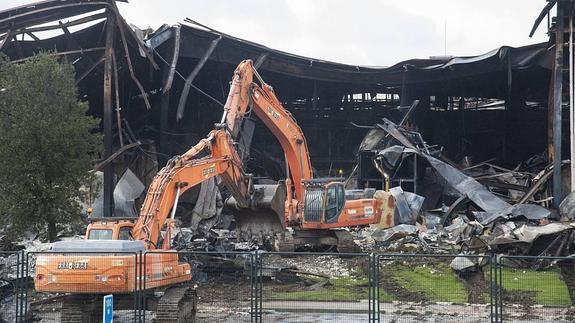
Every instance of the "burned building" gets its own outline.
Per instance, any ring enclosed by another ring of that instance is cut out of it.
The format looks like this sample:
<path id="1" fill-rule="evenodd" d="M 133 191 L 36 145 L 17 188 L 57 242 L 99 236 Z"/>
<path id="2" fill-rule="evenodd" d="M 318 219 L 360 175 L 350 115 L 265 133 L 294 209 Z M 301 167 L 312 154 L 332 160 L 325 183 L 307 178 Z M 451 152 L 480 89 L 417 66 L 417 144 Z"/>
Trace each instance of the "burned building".
<path id="1" fill-rule="evenodd" d="M 409 126 L 420 131 L 424 140 L 444 147 L 444 155 L 457 162 L 467 157 L 476 161 L 495 160 L 500 165 L 509 166 L 545 151 L 547 143 L 547 106 L 552 54 L 545 43 L 515 48 L 505 46 L 477 56 L 467 57 L 434 57 L 427 59 L 410 59 L 391 66 L 378 68 L 340 64 L 279 51 L 217 31 L 188 19 L 174 26 L 165 25 L 156 30 L 140 30 L 128 24 L 120 15 L 114 1 L 68 0 L 49 0 L 0 12 L 0 33 L 4 34 L 1 49 L 15 64 L 40 51 L 48 51 L 74 64 L 81 97 L 90 103 L 90 113 L 102 119 L 102 131 L 105 135 L 105 152 L 97 168 L 104 171 L 104 214 L 110 215 L 113 187 L 128 165 L 147 186 L 158 165 L 163 165 L 171 156 L 182 153 L 206 135 L 221 118 L 231 76 L 237 64 L 244 59 L 252 59 L 260 73 L 301 126 L 307 138 L 315 171 L 320 176 L 350 176 L 358 160 L 358 148 L 370 126 L 384 118 L 399 122 L 406 107 L 416 100 L 420 101 L 411 118 Z M 283 155 L 271 134 L 255 119 L 248 169 L 257 176 L 278 179 L 284 176 Z M 370 181 L 368 170 L 360 174 L 360 182 Z"/>

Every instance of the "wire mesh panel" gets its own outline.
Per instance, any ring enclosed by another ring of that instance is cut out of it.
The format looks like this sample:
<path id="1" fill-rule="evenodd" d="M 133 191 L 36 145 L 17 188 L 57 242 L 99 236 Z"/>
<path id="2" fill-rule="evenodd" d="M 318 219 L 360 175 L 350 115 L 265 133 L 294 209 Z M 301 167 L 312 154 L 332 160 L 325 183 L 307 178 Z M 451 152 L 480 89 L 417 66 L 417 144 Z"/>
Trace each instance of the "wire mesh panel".
<path id="1" fill-rule="evenodd" d="M 538 257 L 502 256 L 498 259 L 498 279 L 501 295 L 499 300 L 504 322 L 575 322 L 575 308 L 574 304 L 575 294 L 575 260 L 567 257 Z"/>
<path id="2" fill-rule="evenodd" d="M 138 287 L 139 268 L 138 253 L 70 252 L 63 253 L 49 252 L 27 253 L 24 274 L 32 283 L 26 291 L 26 298 L 27 306 L 25 312 L 26 321 L 43 322 L 102 322 L 103 310 L 103 296 L 113 294 L 113 314 L 114 322 L 136 322 L 138 317 L 137 304 L 139 302 Z"/>
<path id="3" fill-rule="evenodd" d="M 490 322 L 492 309 L 490 257 L 474 256 L 439 255 L 378 255 L 377 282 L 378 316 L 380 322 L 449 322 Z"/>
<path id="4" fill-rule="evenodd" d="M 370 255 L 364 254 L 278 253 L 260 253 L 258 259 L 258 279 L 260 296 L 258 300 L 261 313 L 261 322 L 368 322 L 370 317 L 369 312 L 369 297 L 370 293 L 369 276 L 371 271 L 370 264 Z"/>
<path id="5" fill-rule="evenodd" d="M 21 263 L 23 263 L 21 252 L 13 251 L 0 251 L 0 302 L 0 322 L 16 322 L 17 320 L 16 315 L 17 309 L 21 307 L 21 298 L 19 298 L 20 287 L 23 283 L 21 276 Z"/>
<path id="6" fill-rule="evenodd" d="M 152 289 L 151 282 L 166 274 L 166 267 L 174 266 L 166 260 L 161 261 L 160 256 L 165 256 L 169 253 L 159 251 L 146 253 L 145 258 L 146 278 L 145 283 L 146 293 L 144 302 L 147 309 L 145 319 L 146 323 L 162 319 L 179 317 L 179 322 L 192 322 L 252 322 L 252 316 L 255 299 L 253 267 L 254 263 L 254 255 L 248 252 L 183 252 L 175 253 L 178 257 L 178 266 L 183 269 L 182 274 L 190 273 L 183 282 L 168 284 L 163 289 Z"/>

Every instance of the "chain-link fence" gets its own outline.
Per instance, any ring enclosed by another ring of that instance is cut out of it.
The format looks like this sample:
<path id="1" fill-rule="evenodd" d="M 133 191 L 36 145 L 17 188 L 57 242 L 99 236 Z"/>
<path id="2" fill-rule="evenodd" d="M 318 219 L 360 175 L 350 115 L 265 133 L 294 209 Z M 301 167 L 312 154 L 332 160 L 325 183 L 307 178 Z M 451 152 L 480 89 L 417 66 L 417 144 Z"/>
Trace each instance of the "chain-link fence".
<path id="1" fill-rule="evenodd" d="M 515 256 L 381 254 L 294 253 L 252 252 L 181 252 L 159 251 L 114 253 L 98 252 L 0 252 L 0 290 L 2 294 L 0 305 L 0 322 L 101 322 L 103 295 L 114 294 L 114 322 L 191 322 L 193 316 L 197 322 L 474 322 L 575 322 L 575 259 L 567 257 L 537 257 Z"/>
<path id="2" fill-rule="evenodd" d="M 25 282 L 22 276 L 22 262 L 23 253 L 16 251 L 0 251 L 0 322 L 16 322 L 17 318 L 16 314 L 23 303 L 20 297 L 21 286 L 24 286 Z"/>
<path id="3" fill-rule="evenodd" d="M 148 252 L 144 255 L 146 272 L 144 306 L 147 310 L 145 314 L 145 322 L 165 321 L 170 322 L 191 322 L 190 314 L 195 316 L 194 322 L 252 322 L 255 303 L 255 277 L 254 273 L 255 255 L 248 252 L 183 252 L 175 253 L 179 266 L 187 266 L 191 272 L 191 280 L 170 286 L 161 293 L 154 292 L 151 283 L 166 274 L 167 269 L 172 267 L 174 263 L 167 260 L 161 261 L 160 257 L 165 256 L 166 252 Z"/>
<path id="4" fill-rule="evenodd" d="M 72 323 L 101 322 L 103 313 L 103 297 L 111 293 L 114 298 L 114 322 L 139 322 L 139 303 L 141 299 L 139 294 L 140 272 L 142 271 L 140 258 L 136 252 L 116 252 L 112 253 L 98 252 L 29 252 L 24 259 L 24 277 L 29 277 L 34 283 L 24 290 L 24 297 L 26 305 L 22 316 L 26 322 L 67 322 Z"/>
<path id="5" fill-rule="evenodd" d="M 258 318 L 263 322 L 367 322 L 370 317 L 369 307 L 370 289 L 370 255 L 366 254 L 301 253 L 259 253 L 257 266 L 258 272 L 259 309 L 261 314 Z"/>
<path id="6" fill-rule="evenodd" d="M 377 255 L 377 264 L 376 279 L 378 288 L 376 294 L 378 319 L 382 322 L 395 322 L 399 320 L 409 322 L 489 322 L 492 310 L 491 286 L 491 274 L 490 257 L 474 256 L 428 255 L 398 254 L 400 255 Z"/>
<path id="7" fill-rule="evenodd" d="M 536 257 L 514 256 L 499 256 L 497 264 L 498 280 L 500 295 L 497 307 L 501 310 L 502 321 L 509 322 L 575 322 L 575 259 L 568 257 Z"/>

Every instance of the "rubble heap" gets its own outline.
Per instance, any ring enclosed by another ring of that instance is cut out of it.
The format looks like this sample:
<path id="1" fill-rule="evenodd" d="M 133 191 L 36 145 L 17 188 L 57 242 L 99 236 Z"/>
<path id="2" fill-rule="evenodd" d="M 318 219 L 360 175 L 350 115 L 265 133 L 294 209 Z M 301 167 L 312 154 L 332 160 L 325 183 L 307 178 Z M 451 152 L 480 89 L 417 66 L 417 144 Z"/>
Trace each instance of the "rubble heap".
<path id="1" fill-rule="evenodd" d="M 369 227 L 356 232 L 356 241 L 366 251 L 377 250 L 446 253 L 482 253 L 493 252 L 520 255 L 536 255 L 563 256 L 573 254 L 573 240 L 575 236 L 575 194 L 566 195 L 558 211 L 550 208 L 551 196 L 548 184 L 553 174 L 553 166 L 547 164 L 544 157 L 535 156 L 511 169 L 494 165 L 491 160 L 471 165 L 469 158 L 464 158 L 459 165 L 444 156 L 441 147 L 428 145 L 417 132 L 384 118 L 384 124 L 376 124 L 377 130 L 367 135 L 381 138 L 375 147 L 374 167 L 388 180 L 392 180 L 397 173 L 411 170 L 418 189 L 417 194 L 405 191 L 399 185 L 389 190 L 395 199 L 394 226 L 387 228 Z"/>

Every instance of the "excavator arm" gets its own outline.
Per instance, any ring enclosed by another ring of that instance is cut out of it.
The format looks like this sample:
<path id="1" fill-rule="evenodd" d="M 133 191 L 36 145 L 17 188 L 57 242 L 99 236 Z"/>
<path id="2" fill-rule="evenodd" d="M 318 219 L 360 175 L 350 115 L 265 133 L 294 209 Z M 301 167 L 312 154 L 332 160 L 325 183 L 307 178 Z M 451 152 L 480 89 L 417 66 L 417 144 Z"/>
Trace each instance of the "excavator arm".
<path id="1" fill-rule="evenodd" d="M 251 91 L 252 95 L 252 104 L 253 110 L 256 114 L 271 131 L 279 142 L 285 154 L 285 159 L 288 172 L 287 176 L 292 182 L 294 186 L 295 198 L 299 200 L 303 200 L 303 188 L 301 183 L 305 181 L 313 178 L 312 169 L 306 140 L 301 129 L 289 111 L 284 108 L 275 95 L 271 86 L 263 82 L 262 87 L 252 83 Z"/>
<path id="2" fill-rule="evenodd" d="M 244 60 L 239 64 L 234 73 L 228 97 L 222 122 L 225 122 L 233 138 L 236 138 L 245 115 L 253 111 L 271 132 L 281 145 L 285 155 L 288 172 L 287 177 L 291 179 L 294 186 L 296 199 L 301 199 L 303 195 L 303 188 L 299 184 L 313 177 L 309 153 L 305 137 L 301 129 L 289 111 L 284 108 L 274 93 L 273 88 L 260 77 L 251 60 Z M 252 83 L 254 76 L 258 79 L 262 86 Z"/>
<path id="3" fill-rule="evenodd" d="M 274 93 L 273 88 L 264 81 L 255 69 L 251 60 L 244 60 L 238 66 L 234 72 L 227 101 L 224 108 L 224 114 L 222 121 L 233 138 L 237 139 L 242 122 L 247 114 L 254 112 L 257 116 L 273 134 L 280 144 L 284 152 L 286 167 L 286 201 L 285 206 L 287 218 L 286 222 L 293 220 L 297 211 L 297 201 L 304 201 L 305 190 L 302 183 L 313 178 L 312 169 L 306 140 L 303 132 L 289 111 L 284 108 Z M 259 81 L 260 85 L 253 83 L 254 76 Z"/>
<path id="4" fill-rule="evenodd" d="M 173 217 L 179 196 L 189 189 L 212 177 L 219 176 L 230 191 L 241 207 L 247 207 L 249 203 L 248 198 L 251 188 L 251 178 L 244 174 L 241 161 L 234 147 L 233 142 L 228 132 L 223 129 L 216 129 L 184 154 L 171 159 L 163 169 L 154 178 L 149 188 L 137 221 L 132 231 L 133 239 L 144 241 L 148 249 L 167 249 L 170 244 L 164 243 L 162 247 L 158 245 L 162 229 L 170 216 L 170 210 L 172 210 L 171 217 Z M 200 152 L 208 151 L 208 156 L 200 157 Z"/>
<path id="5" fill-rule="evenodd" d="M 235 71 L 226 107 L 225 117 L 227 125 L 235 139 L 235 137 L 245 115 L 253 111 L 271 132 L 281 145 L 285 155 L 286 171 L 286 208 L 288 221 L 293 219 L 297 210 L 297 201 L 303 201 L 305 192 L 304 191 L 303 182 L 313 178 L 312 169 L 306 140 L 303 132 L 291 114 L 282 105 L 274 93 L 273 88 L 264 81 L 255 69 L 251 60 L 244 60 L 238 66 Z M 262 86 L 252 82 L 255 75 Z"/>

